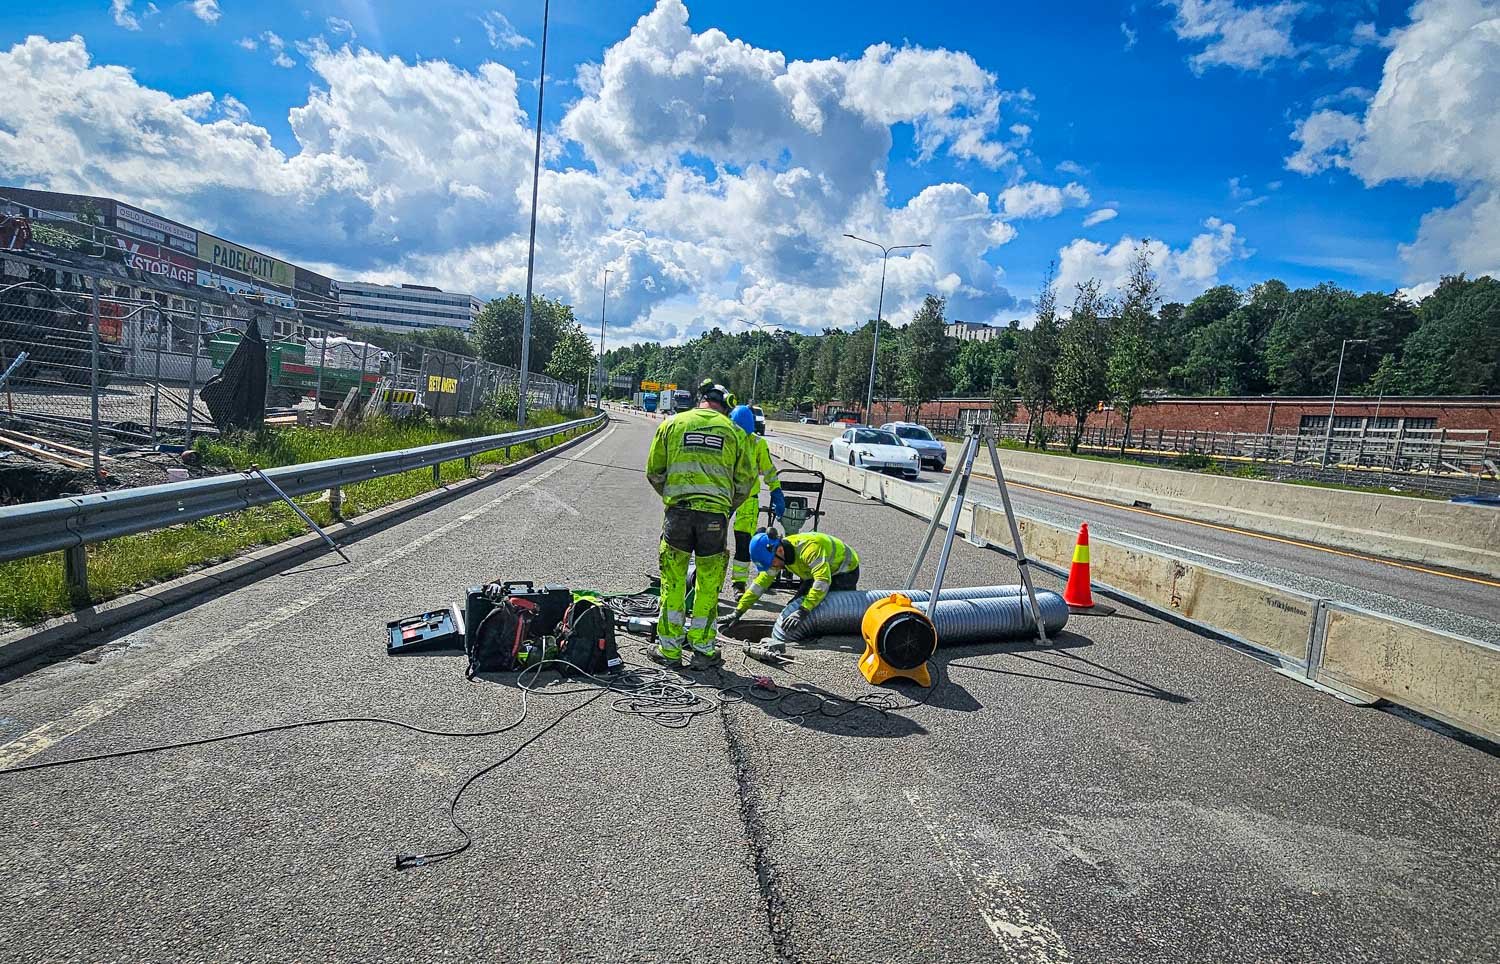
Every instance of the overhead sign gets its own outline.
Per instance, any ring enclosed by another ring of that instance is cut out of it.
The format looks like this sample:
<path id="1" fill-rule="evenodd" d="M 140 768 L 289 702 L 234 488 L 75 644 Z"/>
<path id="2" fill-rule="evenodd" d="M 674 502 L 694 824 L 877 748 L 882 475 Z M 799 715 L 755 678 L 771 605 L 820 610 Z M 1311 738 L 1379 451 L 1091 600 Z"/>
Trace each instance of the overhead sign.
<path id="1" fill-rule="evenodd" d="M 195 255 L 198 254 L 199 233 L 191 229 L 116 202 L 115 209 L 116 224 L 120 229 Z"/>
<path id="2" fill-rule="evenodd" d="M 197 280 L 197 272 L 193 261 L 160 246 L 125 238 L 117 238 L 113 241 L 121 250 L 124 264 L 128 267 L 148 274 L 187 284 L 194 284 Z"/>
<path id="3" fill-rule="evenodd" d="M 293 267 L 287 263 L 234 244 L 208 234 L 198 233 L 198 258 L 219 268 L 240 273 L 265 283 L 285 288 L 293 287 Z"/>
<path id="4" fill-rule="evenodd" d="M 651 381 L 642 381 L 640 384 L 641 390 L 646 391 L 658 391 L 662 388 L 658 383 Z"/>

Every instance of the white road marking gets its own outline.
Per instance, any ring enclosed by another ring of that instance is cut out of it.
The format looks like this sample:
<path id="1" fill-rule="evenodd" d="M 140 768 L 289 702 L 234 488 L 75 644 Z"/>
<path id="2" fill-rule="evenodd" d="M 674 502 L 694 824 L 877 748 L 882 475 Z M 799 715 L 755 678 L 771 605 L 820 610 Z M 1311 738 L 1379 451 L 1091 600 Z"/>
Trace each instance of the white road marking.
<path id="1" fill-rule="evenodd" d="M 371 575 L 412 554 L 524 492 L 535 491 L 536 487 L 567 467 L 574 458 L 558 456 L 558 464 L 475 509 L 328 583 L 215 641 L 186 653 L 151 673 L 122 686 L 56 720 L 36 727 L 0 747 L 0 769 L 19 764 L 115 713 L 160 686 L 252 639 L 268 638 L 270 629 L 299 615 L 328 598 L 368 579 Z M 614 430 L 612 426 L 593 442 L 575 454 L 579 458 L 601 445 Z"/>
<path id="2" fill-rule="evenodd" d="M 572 517 L 580 517 L 580 512 L 572 506 L 567 504 L 545 489 L 536 488 L 530 490 L 531 494 L 538 497 L 550 506 Z"/>
<path id="3" fill-rule="evenodd" d="M 1157 540 L 1125 530 L 1118 530 L 1119 534 L 1141 541 L 1153 544 L 1162 547 L 1203 557 L 1231 565 L 1243 565 L 1240 561 L 1216 555 L 1199 550 L 1181 546 Z"/>
<path id="4" fill-rule="evenodd" d="M 953 839 L 944 821 L 934 814 L 919 790 L 908 788 L 902 792 L 931 836 L 937 849 L 963 886 L 994 937 L 1004 950 L 1004 959 L 1022 964 L 1064 964 L 1073 960 L 1061 937 L 1027 894 L 1018 886 L 992 873 L 982 872 Z"/>

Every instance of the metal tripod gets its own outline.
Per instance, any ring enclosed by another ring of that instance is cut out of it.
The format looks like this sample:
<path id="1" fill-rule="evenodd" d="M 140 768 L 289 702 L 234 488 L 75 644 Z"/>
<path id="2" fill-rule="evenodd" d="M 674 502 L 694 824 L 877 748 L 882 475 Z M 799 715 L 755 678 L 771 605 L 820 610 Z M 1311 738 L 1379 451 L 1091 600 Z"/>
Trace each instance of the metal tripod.
<path id="1" fill-rule="evenodd" d="M 970 432 L 959 457 L 959 467 L 952 473 L 932 517 L 920 550 L 915 559 L 905 584 L 906 589 L 913 588 L 945 509 L 952 498 L 952 506 L 940 555 L 929 603 L 929 613 L 934 616 L 967 490 L 971 480 L 973 464 L 980 444 L 981 426 L 977 422 L 970 425 Z M 1047 639 L 1042 614 L 1029 569 L 1029 561 L 1026 555 L 996 448 L 993 438 L 986 436 L 984 440 L 987 445 L 995 477 L 1013 542 L 1015 556 L 1021 580 L 1027 595 L 1033 623 L 1039 641 L 1046 645 Z"/>

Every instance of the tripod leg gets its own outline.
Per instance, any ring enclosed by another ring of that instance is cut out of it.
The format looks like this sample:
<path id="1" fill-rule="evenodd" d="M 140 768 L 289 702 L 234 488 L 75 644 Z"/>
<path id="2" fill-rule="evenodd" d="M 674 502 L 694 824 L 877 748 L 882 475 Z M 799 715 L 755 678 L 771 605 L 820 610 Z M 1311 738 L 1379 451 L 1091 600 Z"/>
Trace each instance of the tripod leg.
<path id="1" fill-rule="evenodd" d="M 1039 641 L 1045 644 L 1047 640 L 1042 614 L 1029 569 L 1029 561 L 1025 553 L 994 439 L 989 437 L 987 443 L 994 473 L 1013 542 L 1019 573 L 1027 594 L 1030 608 Z"/>
<path id="2" fill-rule="evenodd" d="M 958 482 L 960 473 L 956 468 L 946 484 L 941 498 L 934 512 L 920 549 L 915 557 L 904 587 L 908 589 L 914 588 L 917 577 L 924 562 L 943 512 Z M 972 462 L 975 438 L 971 436 L 965 443 L 958 460 L 959 465 Z"/>
<path id="3" fill-rule="evenodd" d="M 971 437 L 964 451 L 966 456 L 963 463 L 943 545 L 941 550 L 931 596 L 929 598 L 928 613 L 934 613 L 939 597 L 963 505 L 967 489 L 971 480 L 972 466 L 977 450 L 977 435 Z M 935 520 L 941 513 L 934 513 Z"/>

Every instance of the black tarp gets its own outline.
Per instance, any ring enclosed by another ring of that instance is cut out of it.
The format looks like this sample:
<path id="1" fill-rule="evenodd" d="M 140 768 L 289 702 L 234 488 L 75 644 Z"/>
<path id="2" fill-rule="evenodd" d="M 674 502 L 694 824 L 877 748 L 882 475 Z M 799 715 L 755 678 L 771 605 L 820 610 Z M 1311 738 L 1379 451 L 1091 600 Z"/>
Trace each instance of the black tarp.
<path id="1" fill-rule="evenodd" d="M 267 347 L 258 324 L 252 321 L 221 372 L 207 381 L 200 391 L 200 397 L 208 408 L 216 427 L 223 431 L 234 429 L 259 429 L 263 426 L 267 380 Z"/>

